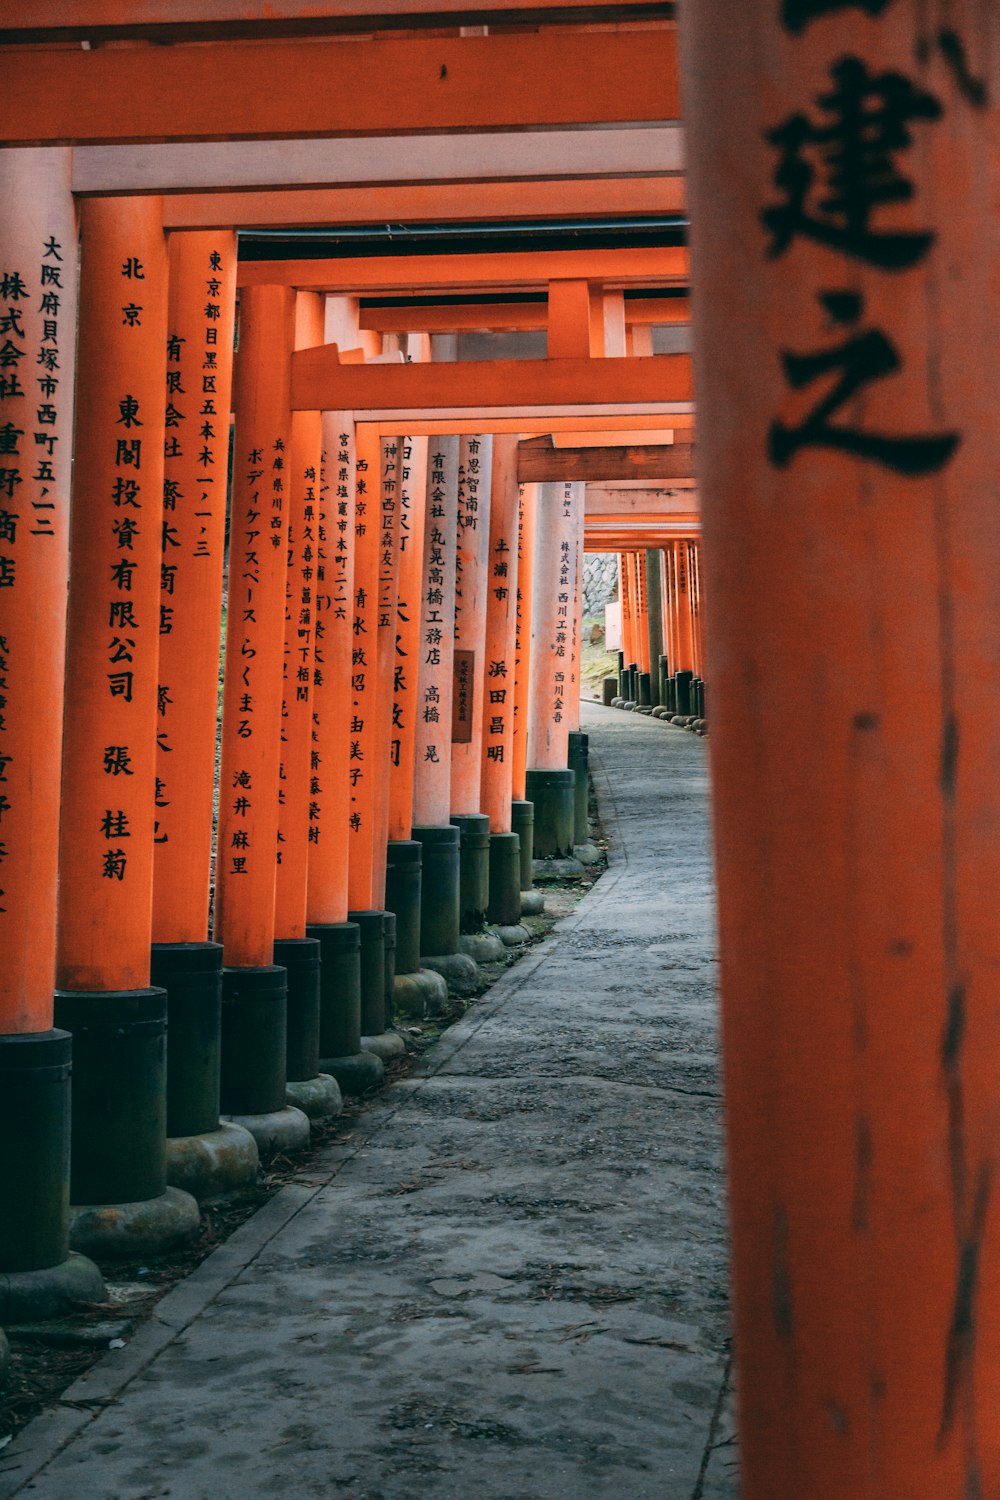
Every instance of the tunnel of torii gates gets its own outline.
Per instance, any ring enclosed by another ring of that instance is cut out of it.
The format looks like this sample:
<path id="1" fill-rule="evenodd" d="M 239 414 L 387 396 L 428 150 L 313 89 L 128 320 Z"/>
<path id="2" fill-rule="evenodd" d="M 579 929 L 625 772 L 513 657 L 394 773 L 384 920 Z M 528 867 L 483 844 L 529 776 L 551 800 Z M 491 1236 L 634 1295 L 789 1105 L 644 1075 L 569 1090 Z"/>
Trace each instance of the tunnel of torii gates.
<path id="1" fill-rule="evenodd" d="M 0 1323 L 101 1295 L 92 1255 L 188 1233 L 204 1181 L 236 1184 L 255 1170 L 258 1142 L 294 1146 L 340 1086 L 365 1088 L 380 1070 L 390 1006 L 431 1006 L 469 928 L 516 923 L 534 854 L 564 853 L 575 843 L 580 547 L 620 554 L 624 659 L 614 698 L 691 706 L 709 679 L 743 1489 L 747 1500 L 983 1500 L 1000 1494 L 1000 1229 L 994 1195 L 1000 1136 L 1000 563 L 995 487 L 1000 451 L 995 399 L 999 38 L 991 0 L 958 0 L 934 12 L 909 0 L 685 0 L 680 68 L 672 4 L 502 0 L 363 3 L 2 0 L 0 728 Z M 220 623 L 226 619 L 216 866 L 210 883 Z M 693 357 L 663 332 L 686 319 L 690 278 Z M 698 392 L 698 491 L 694 494 L 692 359 Z M 384 238 L 354 254 L 342 227 Z M 583 244 L 581 224 L 617 231 Z"/>

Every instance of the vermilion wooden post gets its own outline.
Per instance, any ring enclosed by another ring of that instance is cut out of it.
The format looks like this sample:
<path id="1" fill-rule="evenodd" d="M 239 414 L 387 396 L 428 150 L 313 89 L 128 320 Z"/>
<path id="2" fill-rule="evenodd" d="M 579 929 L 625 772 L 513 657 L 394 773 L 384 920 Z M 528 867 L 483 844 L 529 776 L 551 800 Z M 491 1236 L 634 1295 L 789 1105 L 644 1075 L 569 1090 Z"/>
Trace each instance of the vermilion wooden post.
<path id="1" fill-rule="evenodd" d="M 664 649 L 661 553 L 658 549 L 647 549 L 645 557 L 645 569 L 648 603 L 647 624 L 651 682 L 651 699 L 653 707 L 661 705 L 663 701 L 660 684 L 660 664 Z"/>
<path id="2" fill-rule="evenodd" d="M 526 799 L 526 780 L 528 745 L 531 629 L 536 523 L 539 487 L 535 484 L 520 485 L 518 521 L 518 573 L 515 628 L 514 711 L 512 734 L 512 830 L 519 834 L 521 867 L 521 891 L 530 892 L 533 885 L 533 836 L 534 814 L 533 804 Z"/>
<path id="3" fill-rule="evenodd" d="M 486 572 L 491 494 L 492 437 L 463 437 L 460 445 L 457 532 L 453 707 L 451 741 L 451 820 L 460 829 L 460 925 L 463 933 L 479 933 L 484 925 L 489 898 L 489 817 L 481 809 L 483 673 L 486 624 Z"/>
<path id="4" fill-rule="evenodd" d="M 705 0 L 685 10 L 695 336 L 718 876 L 743 1493 L 747 1500 L 806 1495 L 812 1500 L 966 1500 L 1000 1494 L 1000 1428 L 994 1395 L 1000 1360 L 998 1169 L 1000 790 L 1000 551 L 997 547 L 995 333 L 991 316 L 998 268 L 996 102 L 1000 81 L 993 8 L 963 0 L 932 17 L 907 4 L 785 4 L 737 8 Z M 781 705 L 781 756 L 773 754 L 775 705 Z"/>
<path id="5" fill-rule="evenodd" d="M 385 1030 L 385 916 L 377 886 L 376 845 L 385 839 L 378 813 L 379 799 L 388 792 L 388 747 L 379 734 L 379 601 L 381 543 L 382 447 L 377 428 L 369 422 L 356 427 L 355 496 L 355 553 L 352 621 L 351 730 L 347 761 L 341 772 L 349 781 L 348 862 L 349 919 L 359 926 L 361 946 L 361 1028 L 364 1038 L 381 1036 Z"/>
<path id="6" fill-rule="evenodd" d="M 568 728 L 567 751 L 567 764 L 574 774 L 574 847 L 589 845 L 588 805 L 589 801 L 589 736 L 581 730 L 581 669 L 583 614 L 583 566 L 585 485 L 575 485 L 573 489 L 573 524 L 570 530 L 569 615 L 565 696 Z M 618 309 L 624 317 L 620 298 Z M 611 312 L 616 311 L 613 298 Z M 624 325 L 621 332 L 624 344 Z"/>
<path id="7" fill-rule="evenodd" d="M 132 1242 L 165 1245 L 194 1231 L 198 1209 L 190 1195 L 166 1186 L 165 992 L 149 985 L 156 750 L 168 271 L 159 199 L 95 199 L 83 204 L 81 274 L 61 826 L 56 1019 L 75 1035 L 72 1198 L 81 1206 L 74 1215 L 72 1243 L 121 1255 Z M 65 247 L 70 270 L 74 247 Z"/>
<path id="8" fill-rule="evenodd" d="M 77 293 L 77 230 L 71 190 L 70 150 L 6 150 L 0 154 L 0 199 L 9 207 L 0 227 L 0 310 L 5 328 L 0 360 L 0 625 L 0 911 L 0 1245 L 0 1323 L 21 1322 L 42 1314 L 48 1300 L 57 1308 L 103 1297 L 102 1279 L 91 1262 L 68 1254 L 68 1219 L 71 1037 L 53 1026 L 60 772 Z"/>
<path id="9" fill-rule="evenodd" d="M 234 380 L 235 433 L 216 878 L 215 937 L 224 945 L 222 1108 L 248 1127 L 263 1152 L 296 1148 L 308 1141 L 308 1119 L 286 1101 L 287 975 L 273 960 L 287 546 L 290 485 L 290 360 L 294 336 L 294 293 L 285 287 L 246 288 L 240 305 L 240 345 Z"/>
<path id="10" fill-rule="evenodd" d="M 423 844 L 421 947 L 425 956 L 436 957 L 456 954 L 459 934 L 459 831 L 450 821 L 451 740 L 453 695 L 453 659 L 459 443 L 457 436 L 431 439 L 428 467 L 421 606 L 421 629 L 414 778 L 413 837 Z"/>
<path id="11" fill-rule="evenodd" d="M 219 1120 L 222 947 L 208 940 L 225 531 L 235 308 L 236 238 L 233 232 L 173 233 L 168 244 L 169 286 L 166 359 L 163 519 L 161 547 L 151 979 L 167 991 L 169 1048 L 167 1074 L 167 1181 L 200 1197 L 214 1197 L 255 1180 L 259 1163 L 255 1141 L 241 1126 Z"/>
<path id="12" fill-rule="evenodd" d="M 312 696 L 315 657 L 322 458 L 322 423 L 319 411 L 296 411 L 291 415 L 288 490 L 288 537 L 275 916 L 274 963 L 287 972 L 287 1100 L 314 1120 L 339 1112 L 342 1102 L 339 1087 L 332 1075 L 320 1073 L 320 940 L 306 934 L 311 788 Z M 316 347 L 324 340 L 325 304 L 321 294 L 299 292 L 295 298 L 295 348 Z"/>
<path id="13" fill-rule="evenodd" d="M 627 701 L 636 701 L 636 685 L 634 679 L 638 666 L 636 640 L 636 609 L 635 554 L 630 551 L 623 554 L 622 633 L 625 656 L 624 660 L 626 680 L 623 695 Z"/>
<path id="14" fill-rule="evenodd" d="M 569 721 L 568 708 L 571 618 L 573 607 L 574 553 L 582 504 L 582 485 L 547 484 L 540 486 L 536 525 L 532 610 L 529 698 L 527 794 L 534 807 L 534 853 L 537 858 L 572 854 L 575 826 L 575 773 L 567 767 Z"/>
<path id="15" fill-rule="evenodd" d="M 348 772 L 353 720 L 352 687 L 354 637 L 355 475 L 355 430 L 352 412 L 322 413 L 322 470 L 317 541 L 315 659 L 311 711 L 312 727 L 310 761 L 309 848 L 307 900 L 308 934 L 320 943 L 320 1067 L 335 1078 L 344 1093 L 359 1094 L 382 1081 L 384 1070 L 380 1060 L 361 1050 L 360 926 L 348 920 L 348 846 L 351 811 L 351 779 Z"/>
<path id="16" fill-rule="evenodd" d="M 520 836 L 512 831 L 514 692 L 518 581 L 518 491 L 517 474 L 518 436 L 498 435 L 493 439 L 488 548 L 486 559 L 486 616 L 483 664 L 481 806 L 490 823 L 490 854 L 489 921 L 504 925 L 518 924 L 521 913 Z"/>

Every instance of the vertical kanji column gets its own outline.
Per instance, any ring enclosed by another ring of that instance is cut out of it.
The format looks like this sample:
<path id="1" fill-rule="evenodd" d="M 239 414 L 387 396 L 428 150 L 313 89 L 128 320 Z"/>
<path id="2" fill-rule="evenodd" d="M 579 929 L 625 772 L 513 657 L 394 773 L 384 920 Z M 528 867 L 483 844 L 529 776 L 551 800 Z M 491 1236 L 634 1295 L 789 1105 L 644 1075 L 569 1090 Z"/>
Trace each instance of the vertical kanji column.
<path id="1" fill-rule="evenodd" d="M 453 703 L 453 660 L 459 445 L 458 437 L 432 438 L 428 465 L 421 606 L 421 631 L 414 778 L 413 835 L 423 846 L 421 946 L 425 955 L 433 959 L 457 953 L 459 933 L 459 830 L 450 821 L 451 736 Z"/>
<path id="2" fill-rule="evenodd" d="M 688 544 L 686 540 L 674 541 L 672 549 L 673 556 L 675 592 L 674 596 L 677 645 L 676 667 L 674 676 L 677 712 L 685 716 L 691 713 L 691 682 L 694 676 L 693 619 L 691 604 Z"/>
<path id="3" fill-rule="evenodd" d="M 312 713 L 322 453 L 322 419 L 319 411 L 294 411 L 291 417 L 288 480 L 288 538 L 276 884 L 274 963 L 287 973 L 287 1101 L 315 1120 L 338 1113 L 343 1105 L 339 1087 L 332 1075 L 320 1072 L 320 942 L 306 933 L 309 853 Z M 323 343 L 325 307 L 322 295 L 300 291 L 295 298 L 294 342 L 297 349 L 315 347 Z"/>
<path id="4" fill-rule="evenodd" d="M 481 811 L 481 773 L 483 678 L 486 623 L 486 572 L 491 494 L 492 437 L 463 437 L 460 444 L 457 534 L 453 704 L 451 735 L 451 821 L 460 829 L 460 927 L 463 934 L 473 938 L 480 959 L 495 945 L 497 957 L 502 951 L 496 938 L 482 933 L 489 899 L 489 816 Z"/>
<path id="5" fill-rule="evenodd" d="M 351 412 L 323 412 L 321 420 L 323 453 L 317 540 L 315 657 L 311 709 L 310 791 L 308 839 L 307 934 L 320 943 L 320 1068 L 334 1077 L 344 1094 L 358 1095 L 382 1082 L 384 1070 L 381 1060 L 361 1049 L 360 928 L 348 919 L 349 895 L 348 863 L 353 767 L 349 758 L 355 717 L 352 700 L 354 631 L 355 481 L 355 423 Z"/>
<path id="6" fill-rule="evenodd" d="M 518 581 L 518 437 L 497 435 L 493 438 L 488 546 L 486 557 L 485 639 L 482 668 L 481 805 L 490 825 L 489 920 L 504 927 L 517 926 L 521 914 L 520 837 L 512 829 L 514 694 Z"/>
<path id="7" fill-rule="evenodd" d="M 159 199 L 85 201 L 81 217 L 82 244 L 61 824 L 56 1018 L 74 1037 L 72 1197 L 75 1203 L 72 1242 L 105 1253 L 125 1255 L 167 1245 L 193 1232 L 199 1221 L 196 1202 L 186 1192 L 166 1186 L 166 994 L 149 984 L 154 834 L 164 443 L 164 390 L 169 269 Z"/>
<path id="8" fill-rule="evenodd" d="M 624 666 L 622 694 L 626 703 L 635 703 L 636 699 L 634 678 L 637 668 L 635 638 L 635 598 L 634 553 L 626 551 L 621 557 L 622 638 L 624 655 Z"/>
<path id="9" fill-rule="evenodd" d="M 1000 257 L 997 226 L 999 57 L 993 7 L 967 0 L 930 13 L 907 3 L 796 0 L 739 10 L 710 0 L 685 9 L 695 344 L 709 664 L 712 679 L 714 824 L 717 849 L 743 1491 L 747 1500 L 807 1494 L 811 1500 L 961 1500 L 1000 1493 L 1000 1435 L 993 1396 L 1000 1358 L 997 1086 L 1000 846 L 1000 551 L 997 547 L 996 333 L 992 316 Z M 781 756 L 773 754 L 775 705 L 781 705 Z"/>
<path id="10" fill-rule="evenodd" d="M 540 487 L 536 525 L 532 610 L 529 697 L 527 796 L 534 806 L 534 856 L 542 858 L 572 855 L 575 829 L 575 773 L 568 768 L 568 706 L 571 616 L 573 604 L 574 555 L 582 505 L 583 485 L 568 484 L 545 484 Z"/>
<path id="11" fill-rule="evenodd" d="M 284 656 L 291 420 L 289 386 L 294 330 L 294 293 L 285 287 L 246 288 L 241 295 L 239 352 L 234 379 L 234 459 L 216 871 L 215 936 L 224 946 L 222 1108 L 250 1130 L 263 1154 L 300 1147 L 309 1140 L 308 1118 L 286 1102 L 287 975 L 273 960 Z"/>
<path id="12" fill-rule="evenodd" d="M 351 733 L 347 763 L 342 772 L 351 783 L 348 846 L 349 920 L 359 926 L 361 949 L 361 1028 L 364 1039 L 380 1036 L 385 1032 L 385 912 L 377 888 L 380 859 L 376 861 L 376 844 L 384 845 L 384 829 L 380 837 L 379 798 L 388 791 L 388 746 L 379 734 L 379 602 L 381 543 L 382 446 L 377 427 L 367 422 L 356 427 L 355 498 L 355 552 L 352 623 Z"/>
<path id="13" fill-rule="evenodd" d="M 574 771 L 574 846 L 578 858 L 594 862 L 600 857 L 595 847 L 590 844 L 588 813 L 589 791 L 589 736 L 581 730 L 580 706 L 583 609 L 584 486 L 579 485 L 574 489 L 575 523 L 570 539 L 569 604 L 566 677 L 566 706 L 568 729 L 567 749 L 568 767 Z"/>
<path id="14" fill-rule="evenodd" d="M 175 233 L 168 239 L 169 291 L 166 351 L 165 432 L 160 587 L 151 979 L 167 991 L 169 1047 L 167 1069 L 167 1181 L 200 1197 L 214 1197 L 255 1180 L 259 1164 L 256 1143 L 242 1127 L 219 1119 L 222 947 L 208 940 L 227 481 L 235 309 L 236 239 L 233 232 Z"/>
<path id="15" fill-rule="evenodd" d="M 520 841 L 521 879 L 522 894 L 532 890 L 533 880 L 534 808 L 525 795 L 528 743 L 532 600 L 535 557 L 535 539 L 539 489 L 538 484 L 524 484 L 519 489 L 518 541 L 518 572 L 515 635 L 514 714 L 512 734 L 512 830 L 518 833 Z"/>
<path id="16" fill-rule="evenodd" d="M 660 669 L 664 646 L 663 639 L 663 602 L 661 580 L 661 555 L 659 549 L 647 549 L 645 556 L 645 568 L 647 591 L 647 623 L 651 684 L 651 703 L 654 708 L 662 705 L 662 696 L 660 688 Z"/>
<path id="17" fill-rule="evenodd" d="M 72 155 L 68 148 L 0 152 L 0 197 L 7 207 L 0 230 L 0 562 L 0 951 L 0 1286 L 0 1323 L 20 1322 L 104 1295 L 101 1277 L 90 1261 L 68 1252 L 71 1035 L 53 1027 L 60 786 L 77 288 L 77 226 L 70 188 Z"/>

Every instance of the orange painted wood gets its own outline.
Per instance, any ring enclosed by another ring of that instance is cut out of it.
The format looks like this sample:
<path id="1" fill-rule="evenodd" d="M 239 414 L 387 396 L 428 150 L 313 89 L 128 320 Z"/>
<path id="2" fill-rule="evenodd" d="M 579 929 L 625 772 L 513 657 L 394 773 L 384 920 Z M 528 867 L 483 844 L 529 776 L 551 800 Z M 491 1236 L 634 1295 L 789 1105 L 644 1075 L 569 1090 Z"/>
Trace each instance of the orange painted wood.
<path id="1" fill-rule="evenodd" d="M 357 424 L 354 482 L 355 502 L 355 554 L 352 611 L 351 686 L 349 702 L 352 708 L 348 757 L 341 773 L 349 783 L 350 809 L 348 821 L 348 893 L 350 910 L 373 909 L 375 871 L 374 860 L 375 808 L 380 767 L 377 733 L 378 664 L 378 606 L 380 537 L 381 453 L 380 439 L 370 424 Z"/>
<path id="2" fill-rule="evenodd" d="M 395 438 L 380 439 L 381 472 L 379 530 L 377 636 L 378 644 L 378 668 L 375 725 L 376 771 L 373 830 L 373 903 L 376 908 L 384 908 L 390 816 L 390 778 L 395 711 L 394 685 L 396 662 L 397 611 L 400 563 L 402 440 Z"/>
<path id="3" fill-rule="evenodd" d="M 578 553 L 582 534 L 583 486 L 572 484 L 540 486 L 537 506 L 531 628 L 531 652 L 528 692 L 528 730 L 527 763 L 531 769 L 566 769 L 570 718 L 568 705 L 571 694 L 571 638 Z"/>
<path id="4" fill-rule="evenodd" d="M 1000 1421 L 993 1395 L 1000 1359 L 997 1079 L 1000 1057 L 997 1023 L 1000 715 L 1000 552 L 996 546 L 998 445 L 992 307 L 997 279 L 997 63 L 990 6 L 959 0 L 929 33 L 917 8 L 840 6 L 796 30 L 778 26 L 778 9 L 707 4 L 689 8 L 692 223 L 698 222 L 696 295 L 708 660 L 720 923 L 743 1496 L 804 1495 L 814 1500 L 957 1500 L 1000 1493 Z M 866 78 L 904 102 L 906 141 L 888 149 L 888 179 L 848 176 L 846 190 L 873 205 L 861 241 L 845 243 L 823 163 L 802 209 L 832 240 L 820 245 L 788 204 L 776 131 L 836 122 L 823 99 L 849 86 L 855 58 Z M 792 391 L 788 358 L 825 354 L 835 382 L 849 367 L 843 349 L 862 337 L 884 356 L 880 380 L 867 360 L 851 402 L 828 412 L 797 452 L 782 448 L 834 387 L 830 375 Z M 888 245 L 910 263 L 888 272 L 875 260 Z M 724 223 L 710 221 L 724 179 L 731 188 Z M 885 436 L 886 449 L 859 450 L 857 436 Z"/>
<path id="5" fill-rule="evenodd" d="M 58 927 L 57 982 L 61 988 L 79 991 L 125 990 L 149 983 L 156 741 L 168 277 L 167 251 L 157 199 L 109 199 L 83 204 L 73 503 L 71 528 Z"/>
<path id="6" fill-rule="evenodd" d="M 245 42 L 128 49 L 0 51 L 7 86 L 0 102 L 0 135 L 16 145 L 305 138 L 360 133 L 387 135 L 433 130 L 462 130 L 674 120 L 679 115 L 674 34 L 654 32 L 562 35 L 556 50 L 548 37 L 528 33 L 469 37 Z M 620 88 L 621 76 L 629 76 L 629 90 Z"/>
<path id="7" fill-rule="evenodd" d="M 352 0 L 348 6 L 285 0 L 252 4 L 242 0 L 99 0 L 82 5 L 78 0 L 46 0 L 26 10 L 19 0 L 4 0 L 0 7 L 0 31 L 5 41 L 89 39 L 94 36 L 170 40 L 187 37 L 321 35 L 363 25 L 367 31 L 380 22 L 391 27 L 411 17 L 414 25 L 425 24 L 426 8 L 422 0 Z M 460 17 L 517 16 L 568 12 L 585 19 L 589 13 L 602 14 L 607 0 L 574 0 L 570 7 L 561 0 L 492 0 L 472 13 L 466 0 L 435 0 L 434 15 Z M 657 15 L 663 12 L 662 0 L 629 0 L 631 13 Z"/>
<path id="8" fill-rule="evenodd" d="M 517 438 L 512 435 L 493 439 L 488 551 L 482 716 L 482 761 L 480 810 L 490 818 L 490 831 L 495 833 L 510 832 L 513 779 L 513 745 L 518 578 L 518 527 Z"/>
<path id="9" fill-rule="evenodd" d="M 593 429 L 596 419 L 602 430 L 637 432 L 658 431 L 668 424 L 672 429 L 691 428 L 694 416 L 689 410 L 679 411 L 674 409 L 663 413 L 602 413 L 597 418 L 593 412 L 568 413 L 551 411 L 543 416 L 521 412 L 514 416 L 492 412 L 488 424 L 490 432 L 541 435 L 540 428 L 544 433 L 584 431 Z M 462 434 L 474 431 L 478 422 L 482 425 L 484 420 L 455 412 L 443 418 L 420 414 L 413 424 L 413 431 L 429 435 L 447 435 L 446 428 Z M 401 431 L 408 423 L 397 416 L 377 423 L 383 435 Z M 674 481 L 674 488 L 684 488 L 686 481 Z"/>
<path id="10" fill-rule="evenodd" d="M 512 759 L 513 763 L 512 796 L 515 800 L 525 800 L 528 741 L 532 603 L 534 582 L 536 524 L 538 501 L 538 486 L 522 484 L 519 488 L 518 528 L 518 574 L 515 619 L 515 666 Z"/>
<path id="11" fill-rule="evenodd" d="M 408 840 L 412 826 L 415 748 L 418 707 L 418 679 L 421 644 L 421 604 L 428 452 L 428 439 L 401 436 L 399 566 L 396 608 L 396 633 L 393 657 L 393 716 L 390 740 L 390 794 L 389 839 Z"/>
<path id="12" fill-rule="evenodd" d="M 690 478 L 695 475 L 693 446 L 686 444 L 565 448 L 534 447 L 527 443 L 520 446 L 518 472 L 522 482 L 550 483 L 571 481 L 582 482 L 658 481 L 681 477 Z"/>
<path id="13" fill-rule="evenodd" d="M 626 668 L 636 661 L 635 635 L 634 566 L 634 552 L 627 549 L 620 554 L 620 595 L 622 610 L 622 638 Z"/>
<path id="14" fill-rule="evenodd" d="M 462 438 L 459 453 L 456 564 L 455 652 L 471 653 L 471 669 L 463 706 L 453 706 L 456 719 L 464 708 L 463 739 L 451 743 L 451 810 L 454 815 L 481 812 L 483 708 L 486 667 L 487 567 L 489 550 L 493 439 L 487 436 Z"/>
<path id="15" fill-rule="evenodd" d="M 429 445 L 421 605 L 421 631 L 414 777 L 413 822 L 415 826 L 446 826 L 450 818 L 451 742 L 459 439 L 442 437 Z"/>
<path id="16" fill-rule="evenodd" d="M 563 279 L 595 281 L 609 287 L 686 286 L 689 268 L 688 251 L 682 247 L 637 247 L 594 249 L 461 252 L 423 255 L 256 261 L 241 262 L 238 285 L 291 284 L 298 288 L 373 295 L 378 292 L 415 293 L 447 289 L 459 292 L 517 287 L 524 290 L 546 291 L 550 282 Z"/>
<path id="17" fill-rule="evenodd" d="M 579 359 L 471 362 L 418 365 L 340 365 L 336 350 L 328 347 L 295 354 L 293 362 L 293 408 L 298 409 L 325 409 L 349 399 L 357 410 L 510 407 L 514 391 L 523 406 L 648 403 L 652 410 L 666 402 L 692 399 L 690 360 L 687 355 L 667 355 L 644 359 Z"/>
<path id="18" fill-rule="evenodd" d="M 686 204 L 684 181 L 680 175 L 648 175 L 616 179 L 594 175 L 590 178 L 540 181 L 491 182 L 486 193 L 481 183 L 437 183 L 401 182 L 392 186 L 378 185 L 170 194 L 164 202 L 164 221 L 167 228 L 294 227 L 365 224 L 443 222 L 450 220 L 557 219 L 600 213 L 611 216 L 683 214 Z M 429 321 L 435 309 L 413 308 L 410 321 L 391 319 L 403 309 L 381 309 L 388 321 L 372 322 L 362 315 L 362 326 L 388 331 L 449 331 L 449 326 Z M 687 321 L 687 300 L 670 299 L 659 322 Z M 645 322 L 655 310 L 652 305 L 626 302 L 626 319 Z M 536 321 L 501 326 L 545 327 L 545 307 L 532 310 Z M 462 323 L 463 328 L 489 325 Z"/>
<path id="19" fill-rule="evenodd" d="M 322 413 L 322 473 L 317 560 L 317 589 L 311 738 L 307 915 L 309 923 L 326 924 L 346 922 L 348 911 L 348 848 L 351 788 L 348 771 L 353 713 L 351 698 L 355 540 L 354 519 L 355 437 L 353 415 L 341 412 Z"/>
<path id="20" fill-rule="evenodd" d="M 549 360 L 564 358 L 587 359 L 603 353 L 603 349 L 595 348 L 591 312 L 591 289 L 586 279 L 557 279 L 549 282 L 547 306 L 547 356 Z"/>
<path id="21" fill-rule="evenodd" d="M 240 351 L 234 377 L 235 435 L 216 875 L 215 938 L 224 945 L 226 965 L 240 967 L 271 964 L 273 957 L 284 632 L 290 466 L 291 416 L 288 400 L 289 361 L 294 337 L 294 294 L 286 288 L 259 288 L 240 297 Z"/>
<path id="22" fill-rule="evenodd" d="M 0 199 L 10 207 L 0 227 L 0 304 L 10 324 L 0 357 L 0 429 L 5 437 L 0 475 L 0 721 L 0 1034 L 43 1032 L 52 1027 L 69 528 L 77 290 L 76 261 L 77 227 L 70 187 L 69 152 L 0 152 Z M 38 366 L 39 352 L 46 351 L 46 364 Z"/>
<path id="23" fill-rule="evenodd" d="M 322 462 L 322 426 L 320 413 L 295 412 L 291 421 L 288 503 L 288 537 L 279 802 L 278 847 L 275 900 L 275 934 L 278 939 L 303 939 L 307 921 L 312 733 L 312 686 L 315 668 L 315 636 L 321 476 Z M 296 346 L 313 344 L 324 335 L 324 304 L 319 294 L 301 293 L 296 296 L 294 337 Z"/>
<path id="24" fill-rule="evenodd" d="M 153 901 L 153 942 L 204 942 L 208 935 L 227 487 L 235 309 L 236 239 L 231 231 L 171 235 L 168 240 L 170 281 L 165 402 L 164 520 L 161 563 Z"/>
<path id="25" fill-rule="evenodd" d="M 645 551 L 635 553 L 636 603 L 636 643 L 640 668 L 644 672 L 650 672 L 650 658 L 648 628 L 648 601 L 646 577 L 646 564 Z"/>

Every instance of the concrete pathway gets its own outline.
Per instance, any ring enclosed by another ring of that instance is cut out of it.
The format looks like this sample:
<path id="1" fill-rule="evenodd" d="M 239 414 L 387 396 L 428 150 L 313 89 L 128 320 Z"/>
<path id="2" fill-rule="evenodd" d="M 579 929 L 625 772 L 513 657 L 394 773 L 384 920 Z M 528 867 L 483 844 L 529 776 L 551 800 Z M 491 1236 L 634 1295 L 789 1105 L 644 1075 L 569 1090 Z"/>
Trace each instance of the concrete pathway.
<path id="1" fill-rule="evenodd" d="M 428 1054 L 421 1074 L 393 1087 L 321 1166 L 286 1188 L 169 1296 L 127 1348 L 110 1354 L 0 1456 L 0 1493 L 47 1500 L 307 1500 L 734 1500 L 736 1451 L 729 1430 L 725 1239 L 704 745 L 693 736 L 620 711 L 588 706 L 584 716 L 602 811 L 614 843 L 612 867 L 554 934 L 510 973 Z"/>

